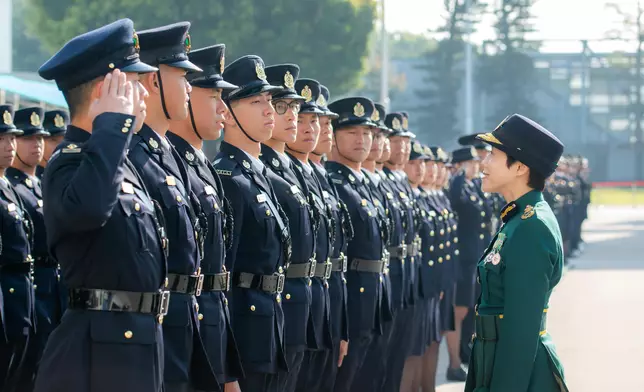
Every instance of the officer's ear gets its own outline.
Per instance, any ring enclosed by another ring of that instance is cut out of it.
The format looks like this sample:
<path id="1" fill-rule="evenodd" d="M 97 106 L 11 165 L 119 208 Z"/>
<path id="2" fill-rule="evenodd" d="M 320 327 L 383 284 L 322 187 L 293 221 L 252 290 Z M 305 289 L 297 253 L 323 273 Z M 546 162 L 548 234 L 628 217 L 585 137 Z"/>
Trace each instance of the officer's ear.
<path id="1" fill-rule="evenodd" d="M 231 111 L 236 106 L 236 101 L 231 101 L 233 102 L 226 102 L 230 110 L 226 110 L 224 114 L 224 121 L 225 127 L 236 127 L 237 125 L 236 121 Z"/>
<path id="2" fill-rule="evenodd" d="M 160 90 L 158 80 L 158 72 L 152 72 L 146 73 L 141 75 L 141 82 L 150 95 L 156 94 L 160 94 Z"/>
<path id="3" fill-rule="evenodd" d="M 526 165 L 519 161 L 515 161 L 515 168 L 516 176 L 518 177 L 525 176 L 529 176 L 529 169 Z"/>

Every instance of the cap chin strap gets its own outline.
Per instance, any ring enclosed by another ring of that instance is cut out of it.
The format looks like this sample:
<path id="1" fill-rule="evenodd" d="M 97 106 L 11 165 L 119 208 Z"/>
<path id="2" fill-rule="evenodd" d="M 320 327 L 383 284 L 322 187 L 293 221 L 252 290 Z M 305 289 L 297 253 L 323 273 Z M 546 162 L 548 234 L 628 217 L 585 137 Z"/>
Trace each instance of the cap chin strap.
<path id="1" fill-rule="evenodd" d="M 159 87 L 161 95 L 161 101 L 163 110 L 166 117 L 166 119 L 171 120 L 171 118 L 167 109 L 165 99 L 164 91 L 163 86 L 160 69 L 156 71 L 157 77 L 159 83 Z"/>
<path id="2" fill-rule="evenodd" d="M 310 153 L 303 152 L 295 149 L 288 145 L 288 143 L 285 143 L 285 146 L 290 150 L 300 154 L 308 154 Z"/>
<path id="3" fill-rule="evenodd" d="M 33 166 L 28 165 L 25 161 L 23 161 L 17 152 L 16 150 L 16 155 L 15 155 L 18 160 L 24 165 L 31 168 Z"/>
<path id="4" fill-rule="evenodd" d="M 260 143 L 259 141 L 254 139 L 244 130 L 235 114 L 231 104 L 230 100 L 227 100 L 227 102 L 229 110 L 237 124 L 239 128 L 247 138 L 255 143 Z"/>
<path id="5" fill-rule="evenodd" d="M 203 139 L 199 132 L 198 132 L 196 124 L 191 103 L 191 100 L 189 100 L 188 103 L 189 113 L 193 131 L 197 135 L 200 140 L 204 140 Z"/>

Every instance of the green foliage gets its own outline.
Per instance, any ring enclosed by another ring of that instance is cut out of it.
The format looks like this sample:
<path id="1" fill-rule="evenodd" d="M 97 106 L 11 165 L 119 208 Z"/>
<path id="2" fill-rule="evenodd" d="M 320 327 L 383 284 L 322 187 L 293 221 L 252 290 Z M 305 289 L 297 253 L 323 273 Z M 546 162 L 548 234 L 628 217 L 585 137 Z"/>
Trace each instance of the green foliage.
<path id="1" fill-rule="evenodd" d="M 115 0 L 108 1 L 89 0 L 27 0 L 29 16 L 27 20 L 27 29 L 41 40 L 46 50 L 53 53 L 72 37 L 124 17 L 134 20 L 137 31 L 183 20 L 191 21 L 192 26 L 190 30 L 194 49 L 218 43 L 226 43 L 228 62 L 245 54 L 256 54 L 261 56 L 268 65 L 291 62 L 301 66 L 303 77 L 313 77 L 329 87 L 334 95 L 342 94 L 357 85 L 362 72 L 362 62 L 368 48 L 368 39 L 373 27 L 375 15 L 374 1 L 360 1 L 355 4 L 348 0 Z"/>

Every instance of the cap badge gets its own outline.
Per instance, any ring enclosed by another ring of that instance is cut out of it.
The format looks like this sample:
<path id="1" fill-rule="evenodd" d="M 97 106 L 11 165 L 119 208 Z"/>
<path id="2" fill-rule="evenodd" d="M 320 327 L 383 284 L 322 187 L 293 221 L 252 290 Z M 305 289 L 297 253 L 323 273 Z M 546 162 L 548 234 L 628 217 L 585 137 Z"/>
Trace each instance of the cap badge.
<path id="1" fill-rule="evenodd" d="M 60 114 L 56 114 L 55 118 L 54 119 L 54 123 L 55 127 L 59 128 L 63 128 L 65 126 L 65 122 L 63 118 Z"/>
<path id="2" fill-rule="evenodd" d="M 140 51 L 140 47 L 139 38 L 135 30 L 133 33 L 133 45 L 136 52 L 137 53 L 141 52 Z"/>
<path id="3" fill-rule="evenodd" d="M 305 85 L 301 92 L 302 97 L 304 97 L 306 102 L 310 102 L 312 98 L 312 92 L 309 86 L 307 85 Z"/>
<path id="4" fill-rule="evenodd" d="M 397 131 L 401 129 L 401 123 L 398 117 L 394 117 L 394 118 L 392 121 L 392 128 Z"/>
<path id="5" fill-rule="evenodd" d="M 32 112 L 31 116 L 30 117 L 30 122 L 32 126 L 36 127 L 41 125 L 40 117 L 39 116 L 36 112 Z"/>
<path id="6" fill-rule="evenodd" d="M 263 67 L 261 63 L 257 62 L 255 65 L 255 68 L 256 74 L 259 80 L 266 81 L 267 78 Z"/>
<path id="7" fill-rule="evenodd" d="M 359 102 L 357 103 L 356 103 L 353 109 L 353 114 L 357 117 L 361 117 L 365 115 L 365 110 L 363 105 Z"/>
<path id="8" fill-rule="evenodd" d="M 12 117 L 10 112 L 6 110 L 5 110 L 3 114 L 3 121 L 5 125 L 11 125 L 12 123 Z"/>
<path id="9" fill-rule="evenodd" d="M 325 97 L 322 95 L 320 95 L 317 100 L 316 103 L 318 106 L 325 107 L 327 106 L 327 103 Z"/>
<path id="10" fill-rule="evenodd" d="M 189 33 L 186 33 L 186 36 L 184 42 L 185 52 L 188 53 L 190 52 L 191 48 L 191 38 Z"/>
<path id="11" fill-rule="evenodd" d="M 284 85 L 286 88 L 293 89 L 295 85 L 295 81 L 293 75 L 289 72 L 291 71 L 287 71 L 284 77 Z"/>
<path id="12" fill-rule="evenodd" d="M 376 122 L 380 121 L 380 114 L 378 110 L 374 110 L 373 115 L 372 113 L 371 119 Z"/>
<path id="13" fill-rule="evenodd" d="M 226 56 L 222 55 L 220 61 L 220 73 L 222 73 L 223 74 L 225 66 L 225 57 Z"/>
<path id="14" fill-rule="evenodd" d="M 423 149 L 420 144 L 416 143 L 413 144 L 413 149 L 415 153 L 421 154 L 423 153 Z"/>
<path id="15" fill-rule="evenodd" d="M 408 130 L 409 125 L 408 123 L 408 119 L 405 117 L 403 117 L 402 124 L 402 126 L 404 130 Z"/>

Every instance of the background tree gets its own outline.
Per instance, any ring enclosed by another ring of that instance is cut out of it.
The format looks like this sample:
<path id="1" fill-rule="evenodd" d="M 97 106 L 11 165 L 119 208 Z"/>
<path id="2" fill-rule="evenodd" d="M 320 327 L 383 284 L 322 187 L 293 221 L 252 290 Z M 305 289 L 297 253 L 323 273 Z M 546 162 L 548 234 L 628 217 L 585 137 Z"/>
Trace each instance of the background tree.
<path id="1" fill-rule="evenodd" d="M 411 116 L 410 123 L 419 125 L 413 128 L 419 131 L 420 139 L 435 144 L 442 144 L 452 141 L 461 130 L 456 128 L 458 123 L 459 96 L 465 75 L 462 65 L 464 42 L 464 36 L 470 29 L 474 29 L 477 21 L 474 16 L 479 15 L 486 5 L 478 0 L 471 0 L 469 13 L 466 7 L 466 0 L 443 0 L 444 10 L 444 24 L 434 32 L 442 37 L 434 49 L 426 52 L 417 68 L 425 74 L 422 86 L 414 91 L 419 103 L 414 112 L 415 116 Z"/>
<path id="2" fill-rule="evenodd" d="M 534 61 L 526 52 L 538 49 L 539 42 L 526 40 L 526 35 L 533 31 L 531 8 L 536 0 L 501 0 L 493 11 L 496 18 L 494 28 L 497 36 L 484 47 L 484 54 L 481 59 L 478 78 L 481 82 L 481 87 L 496 104 L 486 124 L 487 128 L 494 127 L 509 114 L 521 113 L 538 121 L 538 109 L 534 99 L 534 93 L 537 89 Z"/>
<path id="3" fill-rule="evenodd" d="M 362 61 L 367 52 L 369 34 L 373 28 L 375 13 L 374 1 L 368 0 L 123 0 L 101 1 L 97 0 L 26 0 L 29 16 L 26 20 L 28 31 L 39 39 L 47 52 L 53 53 L 72 37 L 120 18 L 128 17 L 134 21 L 136 29 L 140 30 L 184 20 L 192 21 L 191 34 L 194 49 L 218 43 L 226 43 L 228 63 L 243 54 L 259 54 L 267 64 L 291 62 L 301 65 L 303 77 L 313 77 L 329 87 L 335 96 L 343 93 L 358 85 L 363 70 Z"/>

